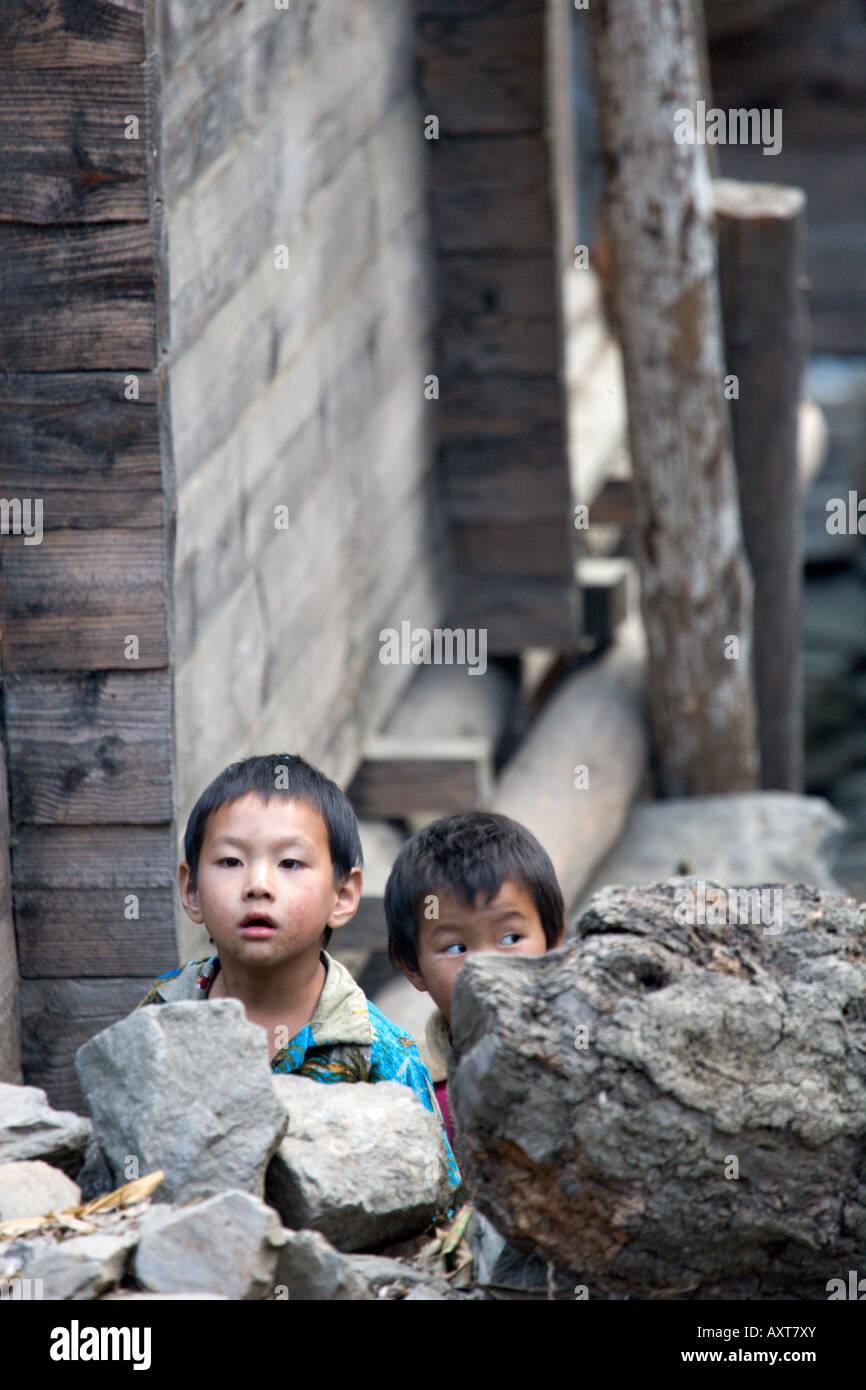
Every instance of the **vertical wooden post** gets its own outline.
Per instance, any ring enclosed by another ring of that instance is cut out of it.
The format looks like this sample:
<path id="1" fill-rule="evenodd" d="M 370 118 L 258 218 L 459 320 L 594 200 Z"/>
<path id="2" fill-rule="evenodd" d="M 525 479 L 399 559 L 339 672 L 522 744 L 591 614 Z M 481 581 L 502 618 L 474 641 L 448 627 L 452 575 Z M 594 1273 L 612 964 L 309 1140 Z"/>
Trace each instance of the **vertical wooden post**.
<path id="1" fill-rule="evenodd" d="M 758 761 L 752 674 L 752 586 L 743 548 L 726 400 L 712 194 L 703 145 L 677 140 L 677 111 L 698 109 L 699 82 L 691 0 L 600 0 L 589 7 L 606 184 L 613 303 L 624 356 L 644 620 L 648 639 L 650 699 L 662 791 L 673 796 L 752 789 L 757 785 Z"/>
<path id="2" fill-rule="evenodd" d="M 12 911 L 10 856 L 10 823 L 8 809 L 6 759 L 4 741 L 0 736 L 0 1082 L 18 1084 L 22 1083 L 19 994 L 17 956 Z"/>
<path id="3" fill-rule="evenodd" d="M 808 324 L 803 301 L 805 195 L 799 188 L 721 180 L 713 184 L 719 236 L 720 274 L 727 371 L 732 376 L 730 405 L 744 538 L 754 580 L 754 664 L 763 787 L 799 791 L 802 775 L 802 678 L 800 648 L 801 518 L 797 465 L 798 410 Z"/>

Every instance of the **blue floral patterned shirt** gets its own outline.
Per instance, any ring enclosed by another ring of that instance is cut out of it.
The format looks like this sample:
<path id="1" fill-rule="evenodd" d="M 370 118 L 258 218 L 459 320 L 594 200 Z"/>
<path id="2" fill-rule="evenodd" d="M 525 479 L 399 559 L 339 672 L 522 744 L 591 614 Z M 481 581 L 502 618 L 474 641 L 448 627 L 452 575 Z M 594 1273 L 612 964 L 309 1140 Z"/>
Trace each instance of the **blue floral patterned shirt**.
<path id="1" fill-rule="evenodd" d="M 298 1073 L 324 1083 L 396 1081 L 410 1087 L 424 1107 L 441 1121 L 451 1187 L 457 1187 L 461 1180 L 427 1068 L 414 1041 L 386 1017 L 364 994 L 345 967 L 324 950 L 320 955 L 327 972 L 324 987 L 310 1021 L 274 1055 L 270 1063 L 272 1073 Z M 186 1000 L 206 1000 L 220 967 L 218 956 L 190 962 L 157 978 L 149 992 L 137 1007 Z"/>

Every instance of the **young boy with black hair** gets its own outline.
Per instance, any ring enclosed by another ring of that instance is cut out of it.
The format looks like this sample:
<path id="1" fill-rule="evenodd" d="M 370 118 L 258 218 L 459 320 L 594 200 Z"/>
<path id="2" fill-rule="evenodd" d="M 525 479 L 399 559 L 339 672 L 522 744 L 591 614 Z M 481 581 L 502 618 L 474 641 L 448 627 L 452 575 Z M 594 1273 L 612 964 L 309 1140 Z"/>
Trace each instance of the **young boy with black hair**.
<path id="1" fill-rule="evenodd" d="M 240 999 L 250 1021 L 266 1029 L 271 1071 L 299 1073 L 324 1083 L 397 1081 L 410 1087 L 424 1106 L 441 1120 L 429 1073 L 414 1042 L 372 1005 L 347 970 L 324 950 L 333 931 L 345 925 L 356 913 L 362 887 L 362 850 L 354 811 L 340 787 L 298 756 L 283 754 L 249 758 L 230 765 L 205 789 L 193 808 L 186 829 L 178 882 L 184 909 L 192 921 L 204 925 L 218 952 L 213 957 L 193 961 L 158 978 L 138 1008 L 182 1000 Z M 460 1176 L 448 1145 L 449 1178 L 455 1187 Z"/>
<path id="2" fill-rule="evenodd" d="M 565 927 L 563 898 L 551 860 L 537 839 L 522 824 L 494 812 L 477 811 L 446 816 L 430 824 L 406 842 L 395 861 L 386 886 L 385 901 L 390 955 L 416 989 L 429 992 L 437 1008 L 427 1024 L 426 1045 L 434 1087 L 451 1143 L 454 1137 L 447 1097 L 447 1054 L 450 1047 L 451 995 L 457 973 L 468 956 L 480 952 L 538 956 L 562 944 Z"/>

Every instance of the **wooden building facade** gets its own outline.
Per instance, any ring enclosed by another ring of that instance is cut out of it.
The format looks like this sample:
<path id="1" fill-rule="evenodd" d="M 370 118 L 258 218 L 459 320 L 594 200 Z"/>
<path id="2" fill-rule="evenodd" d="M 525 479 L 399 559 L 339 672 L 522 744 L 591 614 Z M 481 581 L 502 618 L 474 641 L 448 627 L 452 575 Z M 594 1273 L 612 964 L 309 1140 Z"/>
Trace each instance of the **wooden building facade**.
<path id="1" fill-rule="evenodd" d="M 179 914 L 175 881 L 177 841 L 197 793 L 227 762 L 255 751 L 296 749 L 346 784 L 413 671 L 380 662 L 379 632 L 404 622 L 488 628 L 491 653 L 575 643 L 572 504 L 562 375 L 556 187 L 545 103 L 546 5 L 419 0 L 417 14 L 401 0 L 293 0 L 288 9 L 241 0 L 47 0 L 38 7 L 12 0 L 0 12 L 0 497 L 42 501 L 43 536 L 0 535 L 3 742 L 8 765 L 10 874 L 0 945 L 17 940 L 23 1076 L 61 1106 L 80 1107 L 74 1049 L 138 1002 L 154 975 L 197 952 L 203 940 Z M 2 1063 L 15 1080 L 14 1047 Z"/>

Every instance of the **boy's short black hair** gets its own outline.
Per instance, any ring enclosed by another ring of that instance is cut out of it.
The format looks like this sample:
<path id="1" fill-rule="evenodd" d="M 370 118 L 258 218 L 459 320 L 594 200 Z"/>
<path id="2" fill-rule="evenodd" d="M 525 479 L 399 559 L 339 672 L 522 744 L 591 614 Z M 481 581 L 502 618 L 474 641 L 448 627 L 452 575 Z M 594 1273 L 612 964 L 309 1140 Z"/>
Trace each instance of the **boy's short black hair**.
<path id="1" fill-rule="evenodd" d="M 250 757 L 229 765 L 204 790 L 190 813 L 184 836 L 184 853 L 193 887 L 196 883 L 200 853 L 209 816 L 221 807 L 250 793 L 256 794 L 266 801 L 275 795 L 309 804 L 321 815 L 326 827 L 336 886 L 355 867 L 363 867 L 363 854 L 356 817 L 350 802 L 338 785 L 298 755 L 283 753 Z M 322 945 L 327 947 L 333 928 L 325 927 Z"/>
<path id="2" fill-rule="evenodd" d="M 496 896 L 505 880 L 512 880 L 532 895 L 549 949 L 559 938 L 564 916 L 563 898 L 550 857 L 530 830 L 508 817 L 487 810 L 448 815 L 428 825 L 405 843 L 394 864 L 384 892 L 390 956 L 397 963 L 418 971 L 417 942 L 419 909 L 425 897 L 446 890 L 471 907 L 480 893 L 486 903 Z"/>

